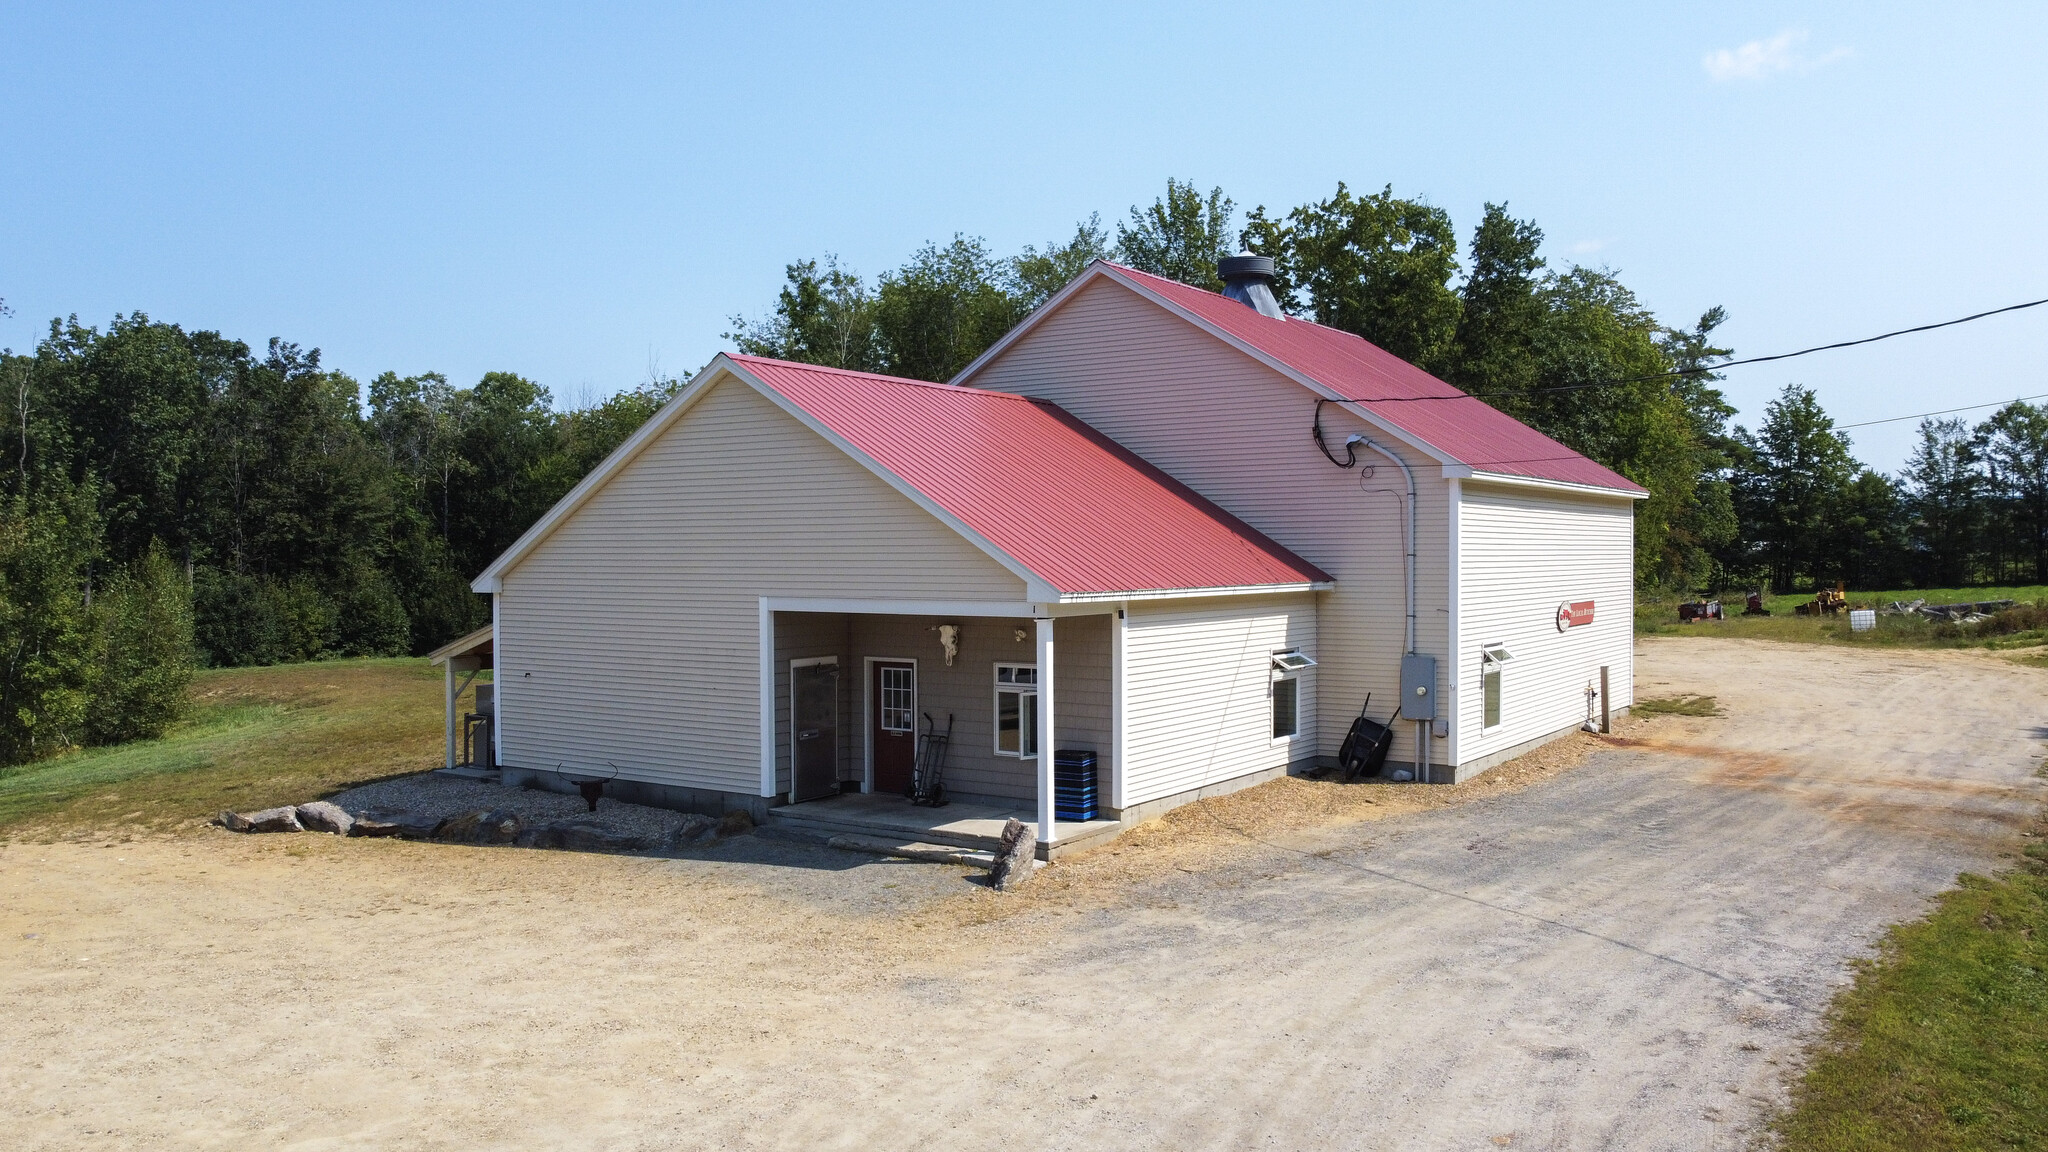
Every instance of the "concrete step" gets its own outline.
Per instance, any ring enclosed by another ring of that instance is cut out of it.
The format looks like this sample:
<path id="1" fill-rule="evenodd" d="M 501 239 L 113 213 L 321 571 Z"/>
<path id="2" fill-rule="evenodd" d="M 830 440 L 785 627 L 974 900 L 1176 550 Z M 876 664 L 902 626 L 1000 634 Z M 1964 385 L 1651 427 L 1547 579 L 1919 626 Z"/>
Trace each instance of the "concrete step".
<path id="1" fill-rule="evenodd" d="M 999 846 L 998 838 L 956 833 L 914 825 L 901 828 L 893 828 L 875 823 L 822 819 L 815 816 L 787 814 L 784 808 L 775 808 L 768 811 L 768 825 L 827 837 L 844 836 L 883 839 L 898 843 L 914 838 L 915 842 L 938 843 L 951 847 L 987 851 Z M 894 834 L 900 834 L 905 840 L 894 840 Z"/>
<path id="2" fill-rule="evenodd" d="M 885 838 L 860 835 L 835 835 L 827 841 L 828 846 L 845 850 L 864 852 L 890 857 L 984 868 L 992 867 L 995 859 L 992 852 L 947 845 L 918 842 L 901 843 Z"/>

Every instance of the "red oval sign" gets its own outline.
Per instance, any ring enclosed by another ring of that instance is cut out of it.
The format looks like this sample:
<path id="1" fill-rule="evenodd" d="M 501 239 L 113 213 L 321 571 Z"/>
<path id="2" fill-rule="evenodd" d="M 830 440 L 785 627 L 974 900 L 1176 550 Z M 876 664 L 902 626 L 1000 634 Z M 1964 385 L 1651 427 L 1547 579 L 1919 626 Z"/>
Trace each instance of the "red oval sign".
<path id="1" fill-rule="evenodd" d="M 1562 632 L 1570 628 L 1592 623 L 1594 618 L 1595 602 L 1591 600 L 1562 603 L 1557 610 L 1556 623 L 1558 631 Z"/>

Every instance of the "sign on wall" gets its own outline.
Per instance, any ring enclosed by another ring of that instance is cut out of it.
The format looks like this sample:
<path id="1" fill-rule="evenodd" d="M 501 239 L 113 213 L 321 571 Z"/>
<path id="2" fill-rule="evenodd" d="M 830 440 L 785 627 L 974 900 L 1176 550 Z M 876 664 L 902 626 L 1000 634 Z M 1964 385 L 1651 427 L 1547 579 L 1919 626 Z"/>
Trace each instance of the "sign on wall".
<path id="1" fill-rule="evenodd" d="M 1556 616 L 1556 624 L 1558 631 L 1563 632 L 1571 628 L 1593 623 L 1594 618 L 1595 600 L 1562 603 L 1558 608 Z"/>

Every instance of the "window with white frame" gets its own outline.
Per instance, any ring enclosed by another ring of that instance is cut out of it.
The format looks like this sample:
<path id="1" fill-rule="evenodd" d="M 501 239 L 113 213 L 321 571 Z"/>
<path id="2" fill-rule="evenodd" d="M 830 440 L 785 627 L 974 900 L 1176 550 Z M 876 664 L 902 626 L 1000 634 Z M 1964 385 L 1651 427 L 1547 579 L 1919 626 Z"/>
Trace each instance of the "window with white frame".
<path id="1" fill-rule="evenodd" d="M 1502 711 L 1502 671 L 1505 664 L 1513 659 L 1512 653 L 1503 644 L 1484 644 L 1481 649 L 1482 709 L 1482 729 L 1496 727 L 1501 723 Z"/>
<path id="2" fill-rule="evenodd" d="M 1316 661 L 1296 649 L 1273 652 L 1271 662 L 1272 735 L 1274 740 L 1292 739 L 1300 734 L 1300 673 L 1316 665 Z"/>
<path id="3" fill-rule="evenodd" d="M 1036 665 L 998 663 L 995 667 L 994 701 L 995 721 L 995 750 L 996 755 L 1035 759 L 1037 753 L 1038 701 Z"/>

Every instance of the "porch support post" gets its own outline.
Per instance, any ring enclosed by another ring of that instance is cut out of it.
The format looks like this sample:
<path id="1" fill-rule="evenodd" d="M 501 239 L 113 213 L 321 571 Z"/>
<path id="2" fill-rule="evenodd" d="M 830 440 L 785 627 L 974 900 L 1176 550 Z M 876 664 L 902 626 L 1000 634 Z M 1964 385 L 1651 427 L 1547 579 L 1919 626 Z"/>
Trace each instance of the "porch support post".
<path id="1" fill-rule="evenodd" d="M 758 677 L 759 693 L 758 712 L 760 765 L 759 794 L 763 797 L 773 797 L 776 793 L 776 707 L 775 614 L 765 596 L 759 599 L 759 652 Z"/>
<path id="2" fill-rule="evenodd" d="M 1040 616 L 1036 621 L 1036 657 L 1038 681 L 1037 752 L 1038 778 L 1038 843 L 1049 847 L 1054 841 L 1055 809 L 1054 757 L 1055 733 L 1054 619 Z"/>
<path id="3" fill-rule="evenodd" d="M 456 765 L 456 691 L 454 659 L 443 660 L 444 672 L 445 767 L 452 768 Z"/>

